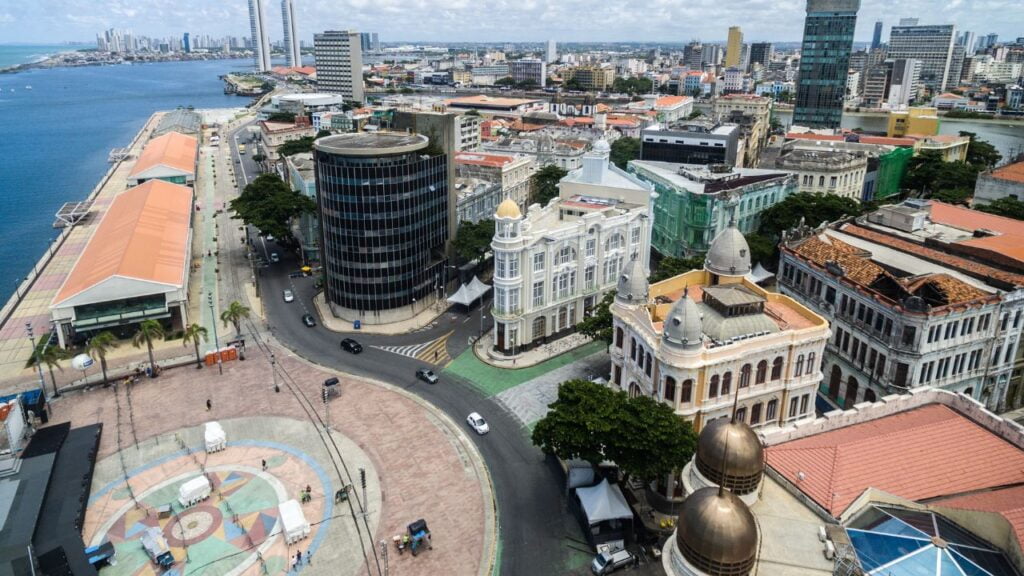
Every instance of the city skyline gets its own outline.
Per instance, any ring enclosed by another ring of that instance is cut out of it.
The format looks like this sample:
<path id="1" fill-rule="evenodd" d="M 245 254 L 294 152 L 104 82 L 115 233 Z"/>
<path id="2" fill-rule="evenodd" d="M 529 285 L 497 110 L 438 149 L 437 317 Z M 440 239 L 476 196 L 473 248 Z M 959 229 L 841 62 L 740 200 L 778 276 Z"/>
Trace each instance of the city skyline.
<path id="1" fill-rule="evenodd" d="M 485 8 L 465 3 L 411 6 L 388 2 L 366 3 L 362 0 L 349 0 L 340 5 L 320 0 L 302 0 L 294 3 L 301 42 L 311 43 L 313 33 L 325 29 L 376 30 L 389 41 L 444 41 L 457 42 L 506 41 L 543 42 L 552 38 L 559 42 L 636 41 L 686 42 L 695 37 L 710 41 L 724 40 L 729 26 L 743 24 L 745 41 L 799 42 L 802 33 L 803 15 L 802 2 L 778 6 L 754 2 L 722 4 L 708 1 L 676 5 L 655 0 L 639 6 L 624 7 L 607 16 L 618 24 L 613 31 L 573 17 L 586 7 L 576 3 L 501 3 Z M 248 17 L 248 4 L 240 0 L 215 5 L 183 2 L 170 7 L 147 0 L 132 2 L 120 0 L 97 6 L 83 0 L 45 0 L 35 3 L 20 3 L 0 8 L 0 36 L 10 43 L 87 42 L 99 30 L 112 27 L 131 29 L 148 36 L 179 36 L 183 31 L 200 31 L 214 35 L 244 36 Z M 1024 31 L 1024 16 L 1011 0 L 957 1 L 949 4 L 928 0 L 916 0 L 895 10 L 879 0 L 864 1 L 854 41 L 871 42 L 875 20 L 886 22 L 883 38 L 887 38 L 890 26 L 903 17 L 915 14 L 937 14 L 935 19 L 922 19 L 921 24 L 956 24 L 958 30 L 970 30 L 982 34 L 996 33 L 1003 39 L 1014 39 Z M 267 10 L 271 42 L 281 42 L 282 21 L 279 10 Z M 993 12 L 1005 16 L 995 21 L 984 16 Z"/>

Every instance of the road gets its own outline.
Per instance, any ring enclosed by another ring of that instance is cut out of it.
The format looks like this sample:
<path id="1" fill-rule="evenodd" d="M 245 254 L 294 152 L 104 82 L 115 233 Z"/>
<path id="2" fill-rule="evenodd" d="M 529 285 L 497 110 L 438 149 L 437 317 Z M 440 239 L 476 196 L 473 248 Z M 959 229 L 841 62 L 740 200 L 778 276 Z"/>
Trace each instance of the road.
<path id="1" fill-rule="evenodd" d="M 266 251 L 279 253 L 280 262 L 268 264 L 259 274 L 267 322 L 274 337 L 298 355 L 338 371 L 384 381 L 415 393 L 439 408 L 457 422 L 463 422 L 470 412 L 479 412 L 489 422 L 491 432 L 484 436 L 471 435 L 486 463 L 493 482 L 498 505 L 501 573 L 507 575 L 564 574 L 569 552 L 563 543 L 568 533 L 579 534 L 560 489 L 561 475 L 531 442 L 527 430 L 509 413 L 492 399 L 486 398 L 470 383 L 444 372 L 438 384 L 430 385 L 414 378 L 417 367 L 434 367 L 417 359 L 373 347 L 424 344 L 452 332 L 447 341 L 447 352 L 453 358 L 467 349 L 470 338 L 478 335 L 481 324 L 478 311 L 443 315 L 436 325 L 422 331 L 393 336 L 358 334 L 353 335 L 363 346 L 365 352 L 355 355 L 342 351 L 339 344 L 343 336 L 332 332 L 319 325 L 310 329 L 301 322 L 302 315 L 307 312 L 316 316 L 312 299 L 316 293 L 313 277 L 289 277 L 302 266 L 296 256 L 273 242 L 266 242 Z M 236 166 L 239 186 L 254 177 L 256 167 L 249 156 L 240 156 L 233 148 L 232 156 L 243 161 Z M 287 304 L 282 298 L 285 288 L 294 291 L 295 301 Z M 233 133 L 226 140 L 235 147 Z M 257 252 L 263 252 L 263 243 L 257 243 Z M 487 317 L 483 329 L 491 328 Z M 429 490 L 444 487 L 424 487 Z"/>

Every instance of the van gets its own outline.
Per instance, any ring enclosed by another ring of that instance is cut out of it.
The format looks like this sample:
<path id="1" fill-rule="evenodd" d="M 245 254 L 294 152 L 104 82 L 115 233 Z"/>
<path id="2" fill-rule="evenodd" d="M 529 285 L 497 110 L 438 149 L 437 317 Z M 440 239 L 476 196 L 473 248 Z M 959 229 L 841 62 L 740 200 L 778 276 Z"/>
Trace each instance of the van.
<path id="1" fill-rule="evenodd" d="M 622 567 L 633 563 L 634 559 L 631 553 L 626 550 L 620 550 L 613 552 L 607 551 L 599 553 L 593 560 L 591 567 L 593 574 L 600 575 L 608 574 Z"/>

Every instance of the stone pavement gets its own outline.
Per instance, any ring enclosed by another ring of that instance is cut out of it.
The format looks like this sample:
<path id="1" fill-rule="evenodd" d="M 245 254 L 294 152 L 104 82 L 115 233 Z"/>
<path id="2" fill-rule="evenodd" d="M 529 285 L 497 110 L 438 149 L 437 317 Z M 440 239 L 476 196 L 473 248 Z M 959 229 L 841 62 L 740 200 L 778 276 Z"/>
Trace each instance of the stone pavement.
<path id="1" fill-rule="evenodd" d="M 156 379 L 143 379 L 131 386 L 130 403 L 127 390 L 114 394 L 112 387 L 66 394 L 52 404 L 52 422 L 71 421 L 74 425 L 102 422 L 104 427 L 98 460 L 118 453 L 118 435 L 129 454 L 136 439 L 140 443 L 215 419 L 249 426 L 251 436 L 265 433 L 251 417 L 279 417 L 308 422 L 307 410 L 315 411 L 328 425 L 365 454 L 377 474 L 382 505 L 379 524 L 372 539 L 377 543 L 403 531 L 407 524 L 419 518 L 426 519 L 432 531 L 434 548 L 416 557 L 396 554 L 391 546 L 387 560 L 392 574 L 491 574 L 497 546 L 495 509 L 490 481 L 480 455 L 460 426 L 419 398 L 390 386 L 326 371 L 279 348 L 274 348 L 278 369 L 276 379 L 283 388 L 276 394 L 268 359 L 253 345 L 246 360 L 225 363 L 223 377 L 216 370 L 185 367 L 169 370 Z M 341 394 L 325 405 L 320 397 L 322 381 L 333 374 L 341 378 Z M 309 574 L 339 574 L 339 567 L 316 562 L 316 553 Z M 319 438 L 291 442 L 306 452 L 315 451 Z M 206 399 L 210 400 L 213 410 L 206 412 Z"/>
<path id="2" fill-rule="evenodd" d="M 607 347 L 604 342 L 591 342 L 584 345 L 539 363 L 527 367 L 512 369 L 497 367 L 484 362 L 471 349 L 467 349 L 445 368 L 445 372 L 460 376 L 476 387 L 487 396 L 492 396 L 523 384 L 557 369 L 592 355 L 606 351 Z"/>
<path id="3" fill-rule="evenodd" d="M 552 370 L 514 387 L 504 390 L 496 395 L 497 400 L 525 426 L 530 428 L 547 413 L 549 405 L 557 399 L 558 385 L 566 380 L 579 379 L 592 380 L 597 377 L 606 378 L 609 372 L 610 360 L 606 352 L 601 350 Z"/>
<path id="4" fill-rule="evenodd" d="M 522 368 L 536 365 L 565 353 L 576 349 L 592 341 L 589 337 L 579 333 L 570 333 L 558 339 L 512 355 L 507 355 L 496 352 L 493 347 L 493 337 L 492 332 L 487 332 L 474 343 L 474 351 L 481 360 L 493 366 L 509 369 Z"/>

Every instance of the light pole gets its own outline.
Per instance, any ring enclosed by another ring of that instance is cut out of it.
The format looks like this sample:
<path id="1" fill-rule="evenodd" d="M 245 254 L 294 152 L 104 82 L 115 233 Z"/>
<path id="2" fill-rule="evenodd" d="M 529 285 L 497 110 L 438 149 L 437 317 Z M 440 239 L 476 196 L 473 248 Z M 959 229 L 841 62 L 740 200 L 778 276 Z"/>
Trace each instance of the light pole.
<path id="1" fill-rule="evenodd" d="M 208 293 L 208 303 L 211 314 L 211 322 L 213 329 L 215 340 L 215 354 L 220 375 L 223 374 L 221 354 L 216 326 L 216 320 L 217 320 L 215 312 L 212 293 Z"/>
<path id="2" fill-rule="evenodd" d="M 32 357 L 35 361 L 39 378 L 40 390 L 45 395 L 45 391 L 44 387 L 45 381 L 38 352 L 36 348 L 33 329 L 30 322 L 26 322 L 25 325 L 32 349 Z M 57 396 L 55 385 L 54 387 L 54 396 Z"/>
<path id="3" fill-rule="evenodd" d="M 276 393 L 280 393 L 280 389 L 276 379 L 276 358 L 273 352 L 271 352 L 270 357 L 271 368 L 273 379 L 274 385 L 274 389 Z"/>
<path id="4" fill-rule="evenodd" d="M 19 300 L 21 299 L 20 287 L 21 285 L 21 279 L 17 277 L 15 281 L 14 281 L 16 289 L 16 294 Z"/>

